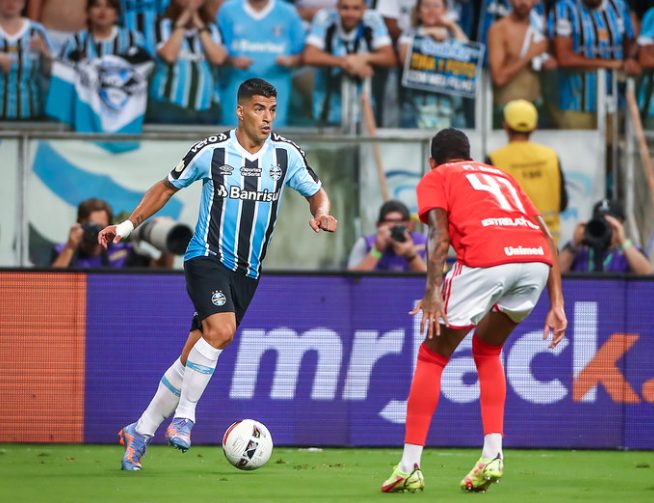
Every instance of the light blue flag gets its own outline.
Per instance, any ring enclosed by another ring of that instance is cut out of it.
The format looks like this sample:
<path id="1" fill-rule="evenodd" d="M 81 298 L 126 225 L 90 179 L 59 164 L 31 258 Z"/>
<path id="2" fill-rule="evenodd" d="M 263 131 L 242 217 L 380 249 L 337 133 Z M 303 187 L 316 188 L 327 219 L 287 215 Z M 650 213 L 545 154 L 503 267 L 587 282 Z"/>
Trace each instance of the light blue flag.
<path id="1" fill-rule="evenodd" d="M 128 134 L 139 134 L 142 130 L 143 121 L 147 103 L 147 76 L 152 67 L 152 63 L 131 64 L 119 56 L 107 55 L 100 58 L 89 60 L 83 60 L 76 64 L 56 61 L 53 66 L 51 85 L 46 107 L 47 114 L 72 126 L 77 132 L 90 132 Z M 100 146 L 111 152 L 124 152 L 138 147 L 137 142 L 98 142 Z"/>

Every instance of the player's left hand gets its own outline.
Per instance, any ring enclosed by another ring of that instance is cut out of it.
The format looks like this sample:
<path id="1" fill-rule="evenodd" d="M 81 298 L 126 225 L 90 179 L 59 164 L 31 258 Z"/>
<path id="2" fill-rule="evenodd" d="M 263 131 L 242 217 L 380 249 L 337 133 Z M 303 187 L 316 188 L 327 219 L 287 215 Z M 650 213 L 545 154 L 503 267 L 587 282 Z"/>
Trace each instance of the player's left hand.
<path id="1" fill-rule="evenodd" d="M 543 336 L 543 340 L 547 340 L 552 333 L 552 339 L 548 347 L 550 349 L 555 348 L 565 336 L 565 332 L 568 323 L 563 306 L 554 306 L 549 309 L 546 319 Z"/>
<path id="2" fill-rule="evenodd" d="M 338 222 L 336 218 L 331 215 L 317 215 L 316 217 L 312 218 L 309 222 L 310 227 L 317 233 L 319 233 L 321 229 L 327 232 L 335 232 L 337 227 Z"/>

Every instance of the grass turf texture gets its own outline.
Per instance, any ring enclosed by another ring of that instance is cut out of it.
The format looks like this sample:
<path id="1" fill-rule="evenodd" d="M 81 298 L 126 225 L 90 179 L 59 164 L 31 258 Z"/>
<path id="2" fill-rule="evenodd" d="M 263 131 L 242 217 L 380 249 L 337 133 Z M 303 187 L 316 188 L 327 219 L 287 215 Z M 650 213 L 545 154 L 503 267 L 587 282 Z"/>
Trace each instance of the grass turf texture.
<path id="1" fill-rule="evenodd" d="M 241 472 L 227 463 L 220 448 L 195 446 L 186 455 L 165 446 L 149 447 L 142 472 L 121 472 L 119 468 L 123 449 L 118 446 L 0 444 L 0 501 L 6 503 L 39 502 L 163 502 L 188 503 L 207 502 L 374 502 L 395 500 L 408 501 L 479 501 L 528 502 L 605 501 L 654 502 L 654 452 L 558 451 L 506 451 L 505 475 L 501 482 L 492 486 L 486 494 L 464 494 L 457 485 L 477 459 L 480 451 L 467 449 L 427 449 L 423 457 L 423 471 L 426 482 L 425 492 L 415 494 L 382 494 L 379 488 L 400 457 L 401 449 L 327 449 L 317 452 L 288 448 L 276 448 L 268 465 L 255 472 Z"/>

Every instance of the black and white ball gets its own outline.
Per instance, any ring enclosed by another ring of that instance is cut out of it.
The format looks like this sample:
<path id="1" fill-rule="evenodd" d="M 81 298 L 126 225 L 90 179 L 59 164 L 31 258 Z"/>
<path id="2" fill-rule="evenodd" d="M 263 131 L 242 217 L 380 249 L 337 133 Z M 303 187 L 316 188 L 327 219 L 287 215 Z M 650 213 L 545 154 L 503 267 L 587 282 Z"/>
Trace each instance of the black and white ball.
<path id="1" fill-rule="evenodd" d="M 248 419 L 244 419 L 234 423 L 228 427 L 223 437 L 222 443 L 224 455 L 230 463 L 237 468 L 243 470 L 254 470 L 259 468 L 266 464 L 270 458 L 273 450 L 273 444 L 271 435 L 266 426 L 256 420 Z"/>

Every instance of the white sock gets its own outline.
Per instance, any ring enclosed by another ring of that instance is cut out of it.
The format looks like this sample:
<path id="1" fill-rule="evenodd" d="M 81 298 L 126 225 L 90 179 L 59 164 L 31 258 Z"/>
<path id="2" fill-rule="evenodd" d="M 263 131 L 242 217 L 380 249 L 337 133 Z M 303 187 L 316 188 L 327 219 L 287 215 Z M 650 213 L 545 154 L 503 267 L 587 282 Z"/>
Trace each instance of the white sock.
<path id="1" fill-rule="evenodd" d="M 420 445 L 410 444 L 406 443 L 404 447 L 402 458 L 400 462 L 400 470 L 404 472 L 409 473 L 413 471 L 415 465 L 420 466 L 422 452 L 424 447 Z"/>
<path id="2" fill-rule="evenodd" d="M 503 459 L 502 444 L 502 435 L 499 433 L 492 433 L 484 436 L 484 442 L 482 454 L 482 458 L 489 458 L 493 459 L 499 455 Z"/>
<path id="3" fill-rule="evenodd" d="M 136 429 L 137 433 L 152 437 L 161 423 L 172 414 L 177 406 L 181 392 L 181 388 L 185 371 L 184 366 L 178 358 L 168 369 L 162 377 L 157 390 L 150 403 L 137 422 Z"/>
<path id="4" fill-rule="evenodd" d="M 181 390 L 181 394 L 178 405 L 175 411 L 174 417 L 187 418 L 195 423 L 195 411 L 197 403 L 202 395 L 212 376 L 217 364 L 218 358 L 222 350 L 216 349 L 201 337 L 192 348 L 187 359 L 186 368 Z"/>

